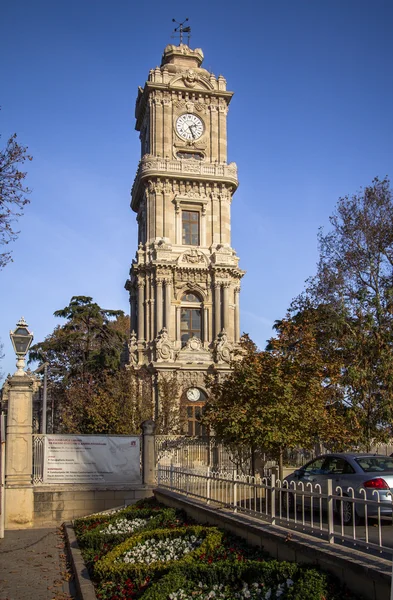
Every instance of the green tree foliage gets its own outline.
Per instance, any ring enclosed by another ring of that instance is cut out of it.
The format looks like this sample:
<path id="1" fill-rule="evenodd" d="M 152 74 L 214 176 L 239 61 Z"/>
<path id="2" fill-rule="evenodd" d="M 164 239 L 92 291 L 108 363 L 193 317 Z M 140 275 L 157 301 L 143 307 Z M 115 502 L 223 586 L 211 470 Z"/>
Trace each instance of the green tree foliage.
<path id="1" fill-rule="evenodd" d="M 113 372 L 105 371 L 99 382 L 91 376 L 82 380 L 74 380 L 65 392 L 61 412 L 61 431 L 69 433 L 100 434 L 120 434 L 137 435 L 141 434 L 140 425 L 145 419 L 152 419 L 152 401 L 151 378 L 147 372 L 143 371 L 137 372 L 132 369 L 120 369 Z"/>
<path id="2" fill-rule="evenodd" d="M 24 206 L 30 202 L 27 196 L 31 191 L 24 184 L 27 173 L 20 170 L 20 165 L 22 165 L 27 161 L 31 161 L 32 157 L 27 152 L 27 148 L 18 144 L 16 134 L 13 134 L 7 141 L 5 148 L 0 149 L 0 245 L 6 245 L 16 240 L 19 232 L 14 229 L 14 224 L 23 213 Z M 2 269 L 7 263 L 11 261 L 11 252 L 0 253 L 0 269 Z"/>
<path id="3" fill-rule="evenodd" d="M 389 181 L 375 179 L 372 184 L 357 194 L 339 199 L 335 212 L 330 219 L 331 229 L 327 234 L 320 230 L 319 237 L 320 257 L 316 276 L 310 280 L 306 292 L 294 302 L 292 308 L 295 313 L 313 306 L 319 318 L 320 341 L 332 362 L 339 355 L 343 365 L 340 382 L 341 401 L 349 410 L 353 420 L 353 426 L 358 432 L 357 444 L 369 449 L 373 443 L 385 441 L 391 436 L 393 411 L 393 358 L 392 349 L 393 299 L 393 211 L 392 192 Z"/>
<path id="4" fill-rule="evenodd" d="M 259 451 L 268 452 L 281 461 L 284 449 L 303 448 L 312 448 L 316 442 L 323 442 L 340 448 L 349 435 L 344 418 L 331 400 L 335 393 L 336 382 L 339 375 L 339 364 L 327 369 L 325 359 L 319 348 L 313 321 L 304 314 L 300 323 L 289 318 L 279 322 L 277 338 L 270 339 L 269 350 L 259 351 L 247 335 L 241 339 L 241 355 L 233 362 L 231 374 L 222 381 L 215 379 L 210 383 L 212 395 L 207 402 L 204 420 L 233 452 Z"/>
<path id="5" fill-rule="evenodd" d="M 119 369 L 121 356 L 127 338 L 128 324 L 128 319 L 122 311 L 103 309 L 88 296 L 74 296 L 65 308 L 54 312 L 54 316 L 66 319 L 66 323 L 56 328 L 44 341 L 34 345 L 31 349 L 29 356 L 30 360 L 36 360 L 49 363 L 53 380 L 59 382 L 65 389 L 75 380 L 98 379 L 106 370 L 113 371 Z"/>

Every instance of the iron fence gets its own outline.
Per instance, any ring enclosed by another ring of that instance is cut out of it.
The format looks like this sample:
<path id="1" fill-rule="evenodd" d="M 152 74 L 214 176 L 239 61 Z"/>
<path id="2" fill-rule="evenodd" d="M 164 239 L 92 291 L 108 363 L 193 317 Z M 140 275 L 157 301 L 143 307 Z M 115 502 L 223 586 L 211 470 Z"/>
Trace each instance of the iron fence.
<path id="1" fill-rule="evenodd" d="M 44 458 L 45 434 L 34 434 L 33 437 L 33 485 L 39 485 L 43 484 L 44 480 Z"/>
<path id="2" fill-rule="evenodd" d="M 359 550 L 374 553 L 391 558 L 393 551 L 393 545 L 391 509 L 388 518 L 383 511 L 386 505 L 381 503 L 379 490 L 373 490 L 373 499 L 368 498 L 365 490 L 360 490 L 360 496 L 355 497 L 354 490 L 344 492 L 340 486 L 333 488 L 333 480 L 328 480 L 325 494 L 318 483 L 313 487 L 311 483 L 293 482 L 281 481 L 273 474 L 269 477 L 253 477 L 234 472 L 214 471 L 208 468 L 204 472 L 159 464 L 158 469 L 158 487 L 166 488 L 205 501 L 207 505 L 222 507 L 235 513 L 240 512 L 245 513 L 279 527 L 303 532 L 324 539 L 330 543 L 354 546 Z M 357 511 L 365 515 L 362 524 L 358 524 Z M 352 517 L 348 520 L 348 510 Z"/>

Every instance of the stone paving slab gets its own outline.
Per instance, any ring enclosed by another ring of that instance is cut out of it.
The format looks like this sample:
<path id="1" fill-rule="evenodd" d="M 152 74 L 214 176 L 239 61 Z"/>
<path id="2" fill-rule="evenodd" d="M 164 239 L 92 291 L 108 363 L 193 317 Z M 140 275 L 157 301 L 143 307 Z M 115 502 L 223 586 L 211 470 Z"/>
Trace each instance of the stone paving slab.
<path id="1" fill-rule="evenodd" d="M 4 539 L 0 539 L 0 600 L 68 600 L 76 598 L 74 588 L 67 565 L 64 539 L 62 529 L 48 528 L 46 529 L 14 530 L 6 531 Z"/>

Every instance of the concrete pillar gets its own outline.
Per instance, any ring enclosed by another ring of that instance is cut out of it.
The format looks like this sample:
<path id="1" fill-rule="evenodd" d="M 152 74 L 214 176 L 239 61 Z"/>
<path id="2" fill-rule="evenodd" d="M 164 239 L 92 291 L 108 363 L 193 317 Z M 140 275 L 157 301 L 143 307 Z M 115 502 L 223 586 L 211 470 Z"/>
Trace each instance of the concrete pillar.
<path id="1" fill-rule="evenodd" d="M 161 280 L 157 280 L 156 283 L 156 326 L 157 330 L 156 335 L 160 332 L 163 326 L 163 298 L 162 289 L 163 283 Z"/>
<path id="2" fill-rule="evenodd" d="M 142 483 L 148 485 L 155 485 L 156 480 L 155 475 L 156 460 L 155 459 L 155 438 L 154 434 L 156 426 L 155 422 L 151 420 L 146 420 L 141 424 L 142 434 Z"/>
<path id="3" fill-rule="evenodd" d="M 144 290 L 145 284 L 144 280 L 140 279 L 137 281 L 138 291 L 138 341 L 144 341 Z"/>
<path id="4" fill-rule="evenodd" d="M 215 335 L 215 339 L 216 339 L 221 330 L 221 283 L 214 283 L 214 317 L 215 329 L 214 327 Z"/>
<path id="5" fill-rule="evenodd" d="M 5 497 L 5 529 L 17 529 L 33 527 L 34 498 L 32 480 L 32 413 L 33 379 L 24 373 L 10 377 L 9 382 L 8 410 L 6 434 Z"/>

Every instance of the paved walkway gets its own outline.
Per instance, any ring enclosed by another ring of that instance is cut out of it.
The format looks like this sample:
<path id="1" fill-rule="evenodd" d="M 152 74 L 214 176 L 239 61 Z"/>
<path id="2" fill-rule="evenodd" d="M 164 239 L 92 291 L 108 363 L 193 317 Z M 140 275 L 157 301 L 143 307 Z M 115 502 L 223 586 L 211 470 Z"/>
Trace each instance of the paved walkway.
<path id="1" fill-rule="evenodd" d="M 0 600 L 68 600 L 76 597 L 74 588 L 67 565 L 64 540 L 61 529 L 50 528 L 46 529 L 18 530 L 6 531 L 4 539 L 0 539 Z"/>

